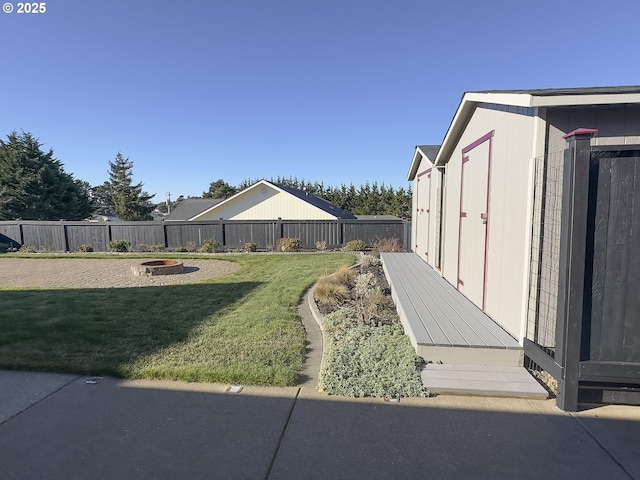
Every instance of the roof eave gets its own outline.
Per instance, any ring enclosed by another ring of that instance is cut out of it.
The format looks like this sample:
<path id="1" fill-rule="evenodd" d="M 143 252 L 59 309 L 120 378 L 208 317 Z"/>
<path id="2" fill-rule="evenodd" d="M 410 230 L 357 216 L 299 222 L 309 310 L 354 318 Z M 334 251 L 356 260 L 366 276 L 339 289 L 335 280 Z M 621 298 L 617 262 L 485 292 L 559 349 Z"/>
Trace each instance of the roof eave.
<path id="1" fill-rule="evenodd" d="M 551 107 L 616 104 L 640 103 L 640 93 L 615 93 L 548 95 L 536 95 L 524 92 L 468 92 L 463 95 L 459 106 L 442 143 L 441 148 L 434 162 L 434 166 L 442 167 L 446 162 L 477 106 L 482 103 L 526 107 Z"/>

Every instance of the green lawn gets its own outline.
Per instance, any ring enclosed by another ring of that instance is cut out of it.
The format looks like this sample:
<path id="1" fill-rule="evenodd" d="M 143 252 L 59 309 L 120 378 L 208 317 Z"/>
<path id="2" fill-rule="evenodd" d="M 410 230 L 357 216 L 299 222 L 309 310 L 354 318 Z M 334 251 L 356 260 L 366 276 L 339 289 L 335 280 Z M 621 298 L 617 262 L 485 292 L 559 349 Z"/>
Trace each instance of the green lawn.
<path id="1" fill-rule="evenodd" d="M 341 265 L 350 265 L 356 260 L 351 254 L 291 255 L 242 256 L 221 258 L 239 263 L 242 267 L 237 272 L 205 282 L 172 286 L 111 289 L 0 289 L 0 368 L 78 373 L 90 375 L 111 375 L 129 378 L 146 378 L 282 386 L 295 384 L 304 362 L 305 334 L 297 313 L 297 305 L 302 294 L 319 276 L 333 272 Z"/>

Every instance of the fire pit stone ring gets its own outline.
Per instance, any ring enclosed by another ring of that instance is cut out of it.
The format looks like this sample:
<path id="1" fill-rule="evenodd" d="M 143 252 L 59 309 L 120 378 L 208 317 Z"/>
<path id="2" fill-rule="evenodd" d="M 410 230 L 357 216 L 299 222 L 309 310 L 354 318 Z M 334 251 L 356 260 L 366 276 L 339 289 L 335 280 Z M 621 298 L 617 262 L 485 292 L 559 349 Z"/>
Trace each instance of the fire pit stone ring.
<path id="1" fill-rule="evenodd" d="M 175 260 L 154 260 L 152 261 L 144 262 L 138 265 L 134 265 L 131 267 L 132 273 L 136 276 L 149 276 L 181 274 L 184 270 L 183 263 Z"/>

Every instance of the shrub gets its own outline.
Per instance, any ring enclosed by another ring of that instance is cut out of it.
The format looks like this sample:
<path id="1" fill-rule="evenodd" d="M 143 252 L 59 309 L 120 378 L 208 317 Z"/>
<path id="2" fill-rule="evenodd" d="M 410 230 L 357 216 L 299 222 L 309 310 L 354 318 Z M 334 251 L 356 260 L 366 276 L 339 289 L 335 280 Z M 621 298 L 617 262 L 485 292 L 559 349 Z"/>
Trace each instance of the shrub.
<path id="1" fill-rule="evenodd" d="M 376 267 L 382 264 L 380 258 L 376 257 L 372 255 L 363 255 L 361 261 L 361 265 L 363 269 L 367 269 L 372 267 Z"/>
<path id="2" fill-rule="evenodd" d="M 78 246 L 78 252 L 83 253 L 93 252 L 94 250 L 92 246 L 92 245 L 83 244 Z"/>
<path id="3" fill-rule="evenodd" d="M 157 244 L 150 246 L 150 250 L 153 252 L 163 252 L 165 249 L 165 245 L 163 244 Z"/>
<path id="4" fill-rule="evenodd" d="M 315 244 L 317 250 L 320 251 L 325 251 L 327 248 L 327 242 L 325 241 L 317 241 Z"/>
<path id="5" fill-rule="evenodd" d="M 394 237 L 390 238 L 385 238 L 381 239 L 377 238 L 373 243 L 372 247 L 374 251 L 378 253 L 387 252 L 403 252 L 404 250 L 399 239 Z"/>
<path id="6" fill-rule="evenodd" d="M 358 324 L 353 311 L 337 311 L 335 317 L 326 316 L 325 331 L 329 331 L 331 347 L 326 354 L 324 366 L 320 374 L 320 389 L 329 394 L 353 397 L 375 397 L 428 396 L 428 392 L 422 384 L 419 371 L 424 363 L 415 353 L 409 339 L 404 333 L 401 325 L 397 322 L 391 325 L 375 326 Z"/>
<path id="7" fill-rule="evenodd" d="M 113 252 L 127 252 L 131 251 L 132 245 L 131 247 L 131 242 L 130 242 L 126 240 L 113 240 L 109 242 L 108 246 L 110 251 Z"/>
<path id="8" fill-rule="evenodd" d="M 151 250 L 150 246 L 149 246 L 145 244 L 138 244 L 136 247 L 136 251 L 141 252 L 150 252 Z"/>
<path id="9" fill-rule="evenodd" d="M 173 249 L 174 252 L 188 252 L 187 248 L 183 247 L 178 247 Z"/>
<path id="10" fill-rule="evenodd" d="M 221 245 L 217 242 L 211 239 L 205 239 L 202 244 L 201 249 L 200 247 L 200 252 L 209 253 L 213 253 L 217 252 L 220 246 Z"/>
<path id="11" fill-rule="evenodd" d="M 197 244 L 195 242 L 191 241 L 190 241 L 186 243 L 186 251 L 192 253 L 196 252 L 197 248 Z"/>
<path id="12" fill-rule="evenodd" d="M 367 248 L 367 243 L 362 240 L 352 240 L 345 245 L 343 249 L 345 251 L 365 251 Z"/>
<path id="13" fill-rule="evenodd" d="M 278 243 L 278 247 L 280 251 L 285 252 L 292 252 L 301 250 L 301 242 L 299 238 L 289 238 L 285 237 L 280 239 Z"/>
<path id="14" fill-rule="evenodd" d="M 257 251 L 257 245 L 254 243 L 245 243 L 244 247 L 244 251 L 248 253 Z"/>
<path id="15" fill-rule="evenodd" d="M 20 253 L 36 253 L 37 251 L 37 247 L 33 245 L 22 245 L 19 250 Z"/>
<path id="16" fill-rule="evenodd" d="M 314 296 L 315 300 L 321 304 L 328 306 L 336 306 L 338 305 L 349 296 L 349 289 L 346 285 L 334 282 L 331 277 L 323 276 L 316 283 Z"/>
<path id="17" fill-rule="evenodd" d="M 335 283 L 342 284 L 348 286 L 353 285 L 354 280 L 356 277 L 356 273 L 353 269 L 343 265 L 329 278 Z"/>
<path id="18" fill-rule="evenodd" d="M 374 274 L 369 272 L 356 276 L 354 291 L 356 295 L 356 300 L 355 304 L 359 316 L 362 321 L 367 324 L 371 323 L 377 317 L 385 302 L 385 298 Z"/>

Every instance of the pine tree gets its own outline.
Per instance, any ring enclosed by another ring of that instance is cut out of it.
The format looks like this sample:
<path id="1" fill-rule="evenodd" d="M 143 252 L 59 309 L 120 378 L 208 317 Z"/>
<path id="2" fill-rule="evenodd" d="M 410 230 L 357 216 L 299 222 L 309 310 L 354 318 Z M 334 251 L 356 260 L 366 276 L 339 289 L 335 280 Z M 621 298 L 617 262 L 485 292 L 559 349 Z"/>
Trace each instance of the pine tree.
<path id="1" fill-rule="evenodd" d="M 0 189 L 3 193 L 0 205 L 0 220 L 8 220 L 18 218 L 33 220 L 81 220 L 91 215 L 95 207 L 85 183 L 66 173 L 61 162 L 53 157 L 53 149 L 44 154 L 38 141 L 31 133 L 18 134 L 12 131 L 5 141 L 0 140 Z"/>
<path id="2" fill-rule="evenodd" d="M 117 153 L 114 162 L 109 161 L 109 181 L 105 183 L 99 188 L 103 195 L 103 202 L 109 205 L 113 213 L 122 220 L 131 221 L 152 220 L 151 213 L 155 206 L 149 201 L 156 195 L 150 195 L 146 192 L 142 190 L 143 184 L 139 183 L 133 186 L 133 162 L 123 157 L 121 153 Z"/>

